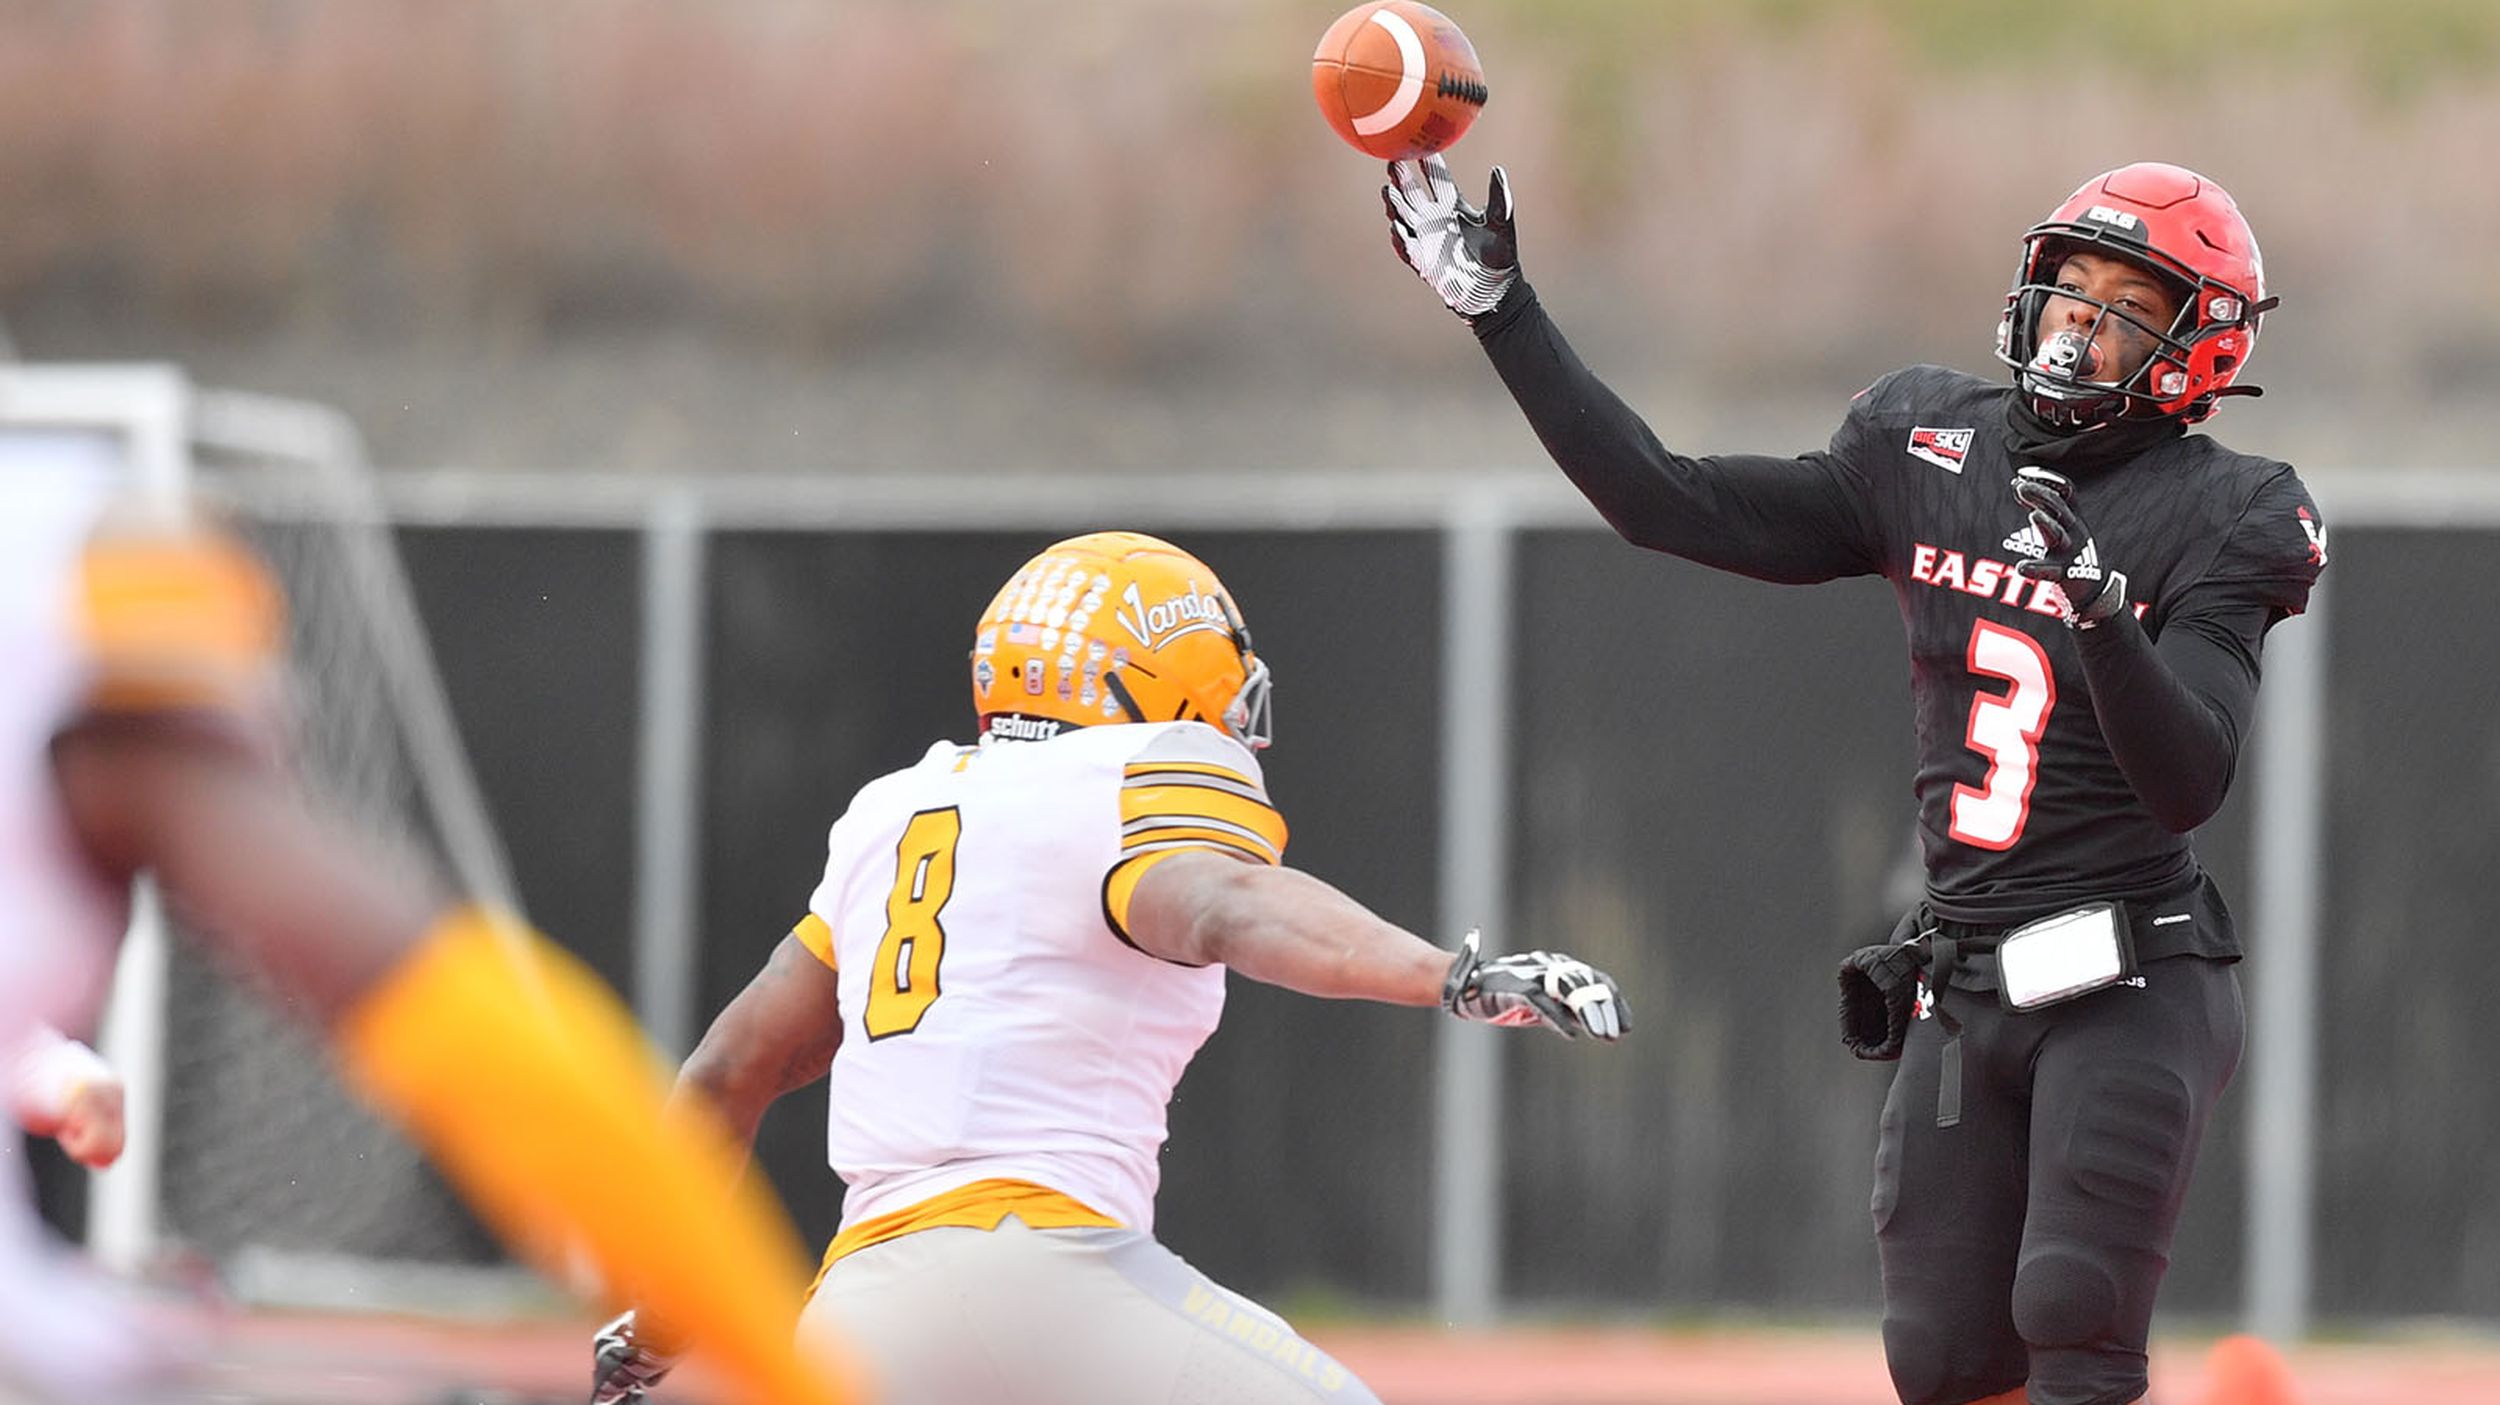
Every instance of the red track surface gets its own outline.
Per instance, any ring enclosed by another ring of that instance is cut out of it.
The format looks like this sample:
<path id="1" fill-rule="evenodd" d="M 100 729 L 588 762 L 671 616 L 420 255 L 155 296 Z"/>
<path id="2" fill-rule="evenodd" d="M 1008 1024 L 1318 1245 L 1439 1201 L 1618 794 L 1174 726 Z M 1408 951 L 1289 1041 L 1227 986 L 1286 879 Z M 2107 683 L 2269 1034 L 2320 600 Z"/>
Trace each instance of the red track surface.
<path id="1" fill-rule="evenodd" d="M 1312 1332 L 1312 1336 L 1368 1381 L 1389 1405 L 1526 1405 L 1530 1402 L 1571 1401 L 1579 1405 L 1897 1405 L 1872 1331 L 1663 1333 L 1638 1331 L 1530 1330 L 1454 1338 L 1427 1331 L 1366 1331 L 1351 1333 Z M 2390 1345 L 2306 1347 L 2288 1353 L 2307 1405 L 2500 1405 L 2500 1345 Z M 2156 1344 L 2154 1355 L 2154 1400 L 2191 1405 L 2199 1399 L 2206 1343 Z"/>
<path id="2" fill-rule="evenodd" d="M 1577 1329 L 1526 1329 L 1450 1336 L 1422 1328 L 1320 1328 L 1308 1334 L 1367 1380 L 1389 1405 L 1860 1405 L 1894 1405 L 1874 1335 L 1865 1331 L 1731 1331 L 1700 1333 Z M 231 1322 L 200 1398 L 256 1405 L 448 1405 L 452 1402 L 578 1402 L 586 1394 L 589 1323 L 495 1327 L 375 1318 L 258 1315 Z M 2500 1344 L 2306 1346 L 2289 1353 L 2308 1405 L 2495 1405 L 2500 1402 Z M 2190 1405 L 2198 1400 L 2205 1344 L 2182 1342 L 2155 1348 L 2155 1399 Z M 665 1405 L 689 1405 L 705 1397 L 692 1377 Z"/>

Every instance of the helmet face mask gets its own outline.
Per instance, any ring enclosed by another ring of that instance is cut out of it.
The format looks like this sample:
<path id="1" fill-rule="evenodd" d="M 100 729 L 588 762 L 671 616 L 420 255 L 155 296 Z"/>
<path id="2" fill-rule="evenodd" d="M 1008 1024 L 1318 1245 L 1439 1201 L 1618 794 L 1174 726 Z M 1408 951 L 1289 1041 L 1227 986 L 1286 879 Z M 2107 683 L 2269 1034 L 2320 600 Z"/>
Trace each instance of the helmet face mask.
<path id="1" fill-rule="evenodd" d="M 2264 291 L 2262 260 L 2252 233 L 2226 191 L 2195 173 L 2159 163 L 2139 163 L 2095 177 L 2028 233 L 1997 333 L 1997 350 L 2035 414 L 2060 430 L 2079 430 L 2124 417 L 2201 421 L 2226 395 L 2260 393 L 2235 383 L 2255 345 L 2262 314 L 2276 304 Z M 2064 262 L 2080 252 L 2121 259 L 2156 276 L 2178 300 L 2179 312 L 2169 327 L 2155 328 L 2120 308 L 2058 285 Z M 2052 298 L 2065 298 L 2097 309 L 2091 337 L 2110 319 L 2119 319 L 2123 340 L 2143 339 L 2150 353 L 2110 381 L 2095 379 L 2040 324 Z"/>
<path id="2" fill-rule="evenodd" d="M 972 661 L 974 703 L 985 738 L 1044 739 L 1077 727 L 1137 722 L 1197 721 L 1219 728 L 1255 751 L 1269 744 L 1271 676 L 1228 592 L 1204 564 L 1168 542 L 1133 532 L 1100 532 L 1059 542 L 1028 561 L 1001 589 L 979 621 Z"/>
<path id="3" fill-rule="evenodd" d="M 2042 240 L 2014 290 L 2007 319 L 2000 326 L 2000 355 L 2016 366 L 2016 379 L 2040 419 L 2061 430 L 2082 429 L 2130 414 L 2148 416 L 2163 414 L 2157 388 L 2174 380 L 2193 351 L 2177 337 L 2187 317 L 2191 290 L 2176 277 L 2124 249 L 2099 250 L 2054 237 Z M 2065 264 L 2077 254 L 2103 253 L 2158 281 L 2179 312 L 2159 326 L 2125 307 L 2071 286 L 2064 274 Z M 2044 324 L 2060 303 L 2090 309 L 2089 323 L 2078 327 L 2071 322 L 2051 333 Z M 2105 364 L 2104 347 L 2120 347 L 2115 366 Z"/>
<path id="4" fill-rule="evenodd" d="M 1248 674 L 1234 700 L 1225 710 L 1222 723 L 1223 728 L 1254 751 L 1263 750 L 1272 744 L 1272 675 L 1266 663 L 1252 655 Z M 1249 640 L 1245 631 L 1242 637 L 1246 649 Z"/>

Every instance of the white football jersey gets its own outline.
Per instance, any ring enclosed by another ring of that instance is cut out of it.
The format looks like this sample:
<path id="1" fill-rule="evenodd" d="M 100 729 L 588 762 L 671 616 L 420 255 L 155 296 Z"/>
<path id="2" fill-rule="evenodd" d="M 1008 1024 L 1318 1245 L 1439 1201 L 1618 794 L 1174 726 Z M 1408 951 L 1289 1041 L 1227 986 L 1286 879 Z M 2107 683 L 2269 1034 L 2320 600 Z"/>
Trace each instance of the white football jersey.
<path id="1" fill-rule="evenodd" d="M 0 659 L 7 663 L 0 685 L 0 1025 L 13 1035 L 30 1020 L 78 1024 L 89 1014 L 121 928 L 122 893 L 107 886 L 77 851 L 52 776 L 48 749 L 55 732 L 68 720 L 87 682 L 88 660 L 76 627 L 76 581 L 82 552 L 116 486 L 118 469 L 112 444 L 98 435 L 11 433 L 0 466 Z"/>
<path id="2" fill-rule="evenodd" d="M 40 1021 L 83 1023 L 99 1001 L 123 926 L 124 892 L 106 883 L 78 850 L 53 781 L 48 749 L 57 730 L 71 718 L 90 678 L 89 656 L 77 625 L 77 584 L 82 552 L 121 478 L 115 446 L 101 436 L 9 431 L 0 460 L 0 757 L 0 1049 L 19 1050 L 38 1035 Z M 32 1387 L 45 1399 L 119 1399 L 150 1368 L 162 1336 L 65 1253 L 35 1215 L 21 1157 L 0 1154 L 0 1397 L 19 1399 L 15 1387 Z"/>
<path id="3" fill-rule="evenodd" d="M 846 1182 L 845 1227 L 984 1180 L 1025 1180 L 1057 1191 L 1132 1228 L 1150 1232 L 1168 1104 L 1183 1070 L 1220 1018 L 1225 978 L 1221 966 L 1189 967 L 1146 955 L 1123 935 L 1130 893 L 1144 870 L 1180 851 L 1213 850 L 1274 865 L 1287 837 L 1249 749 L 1203 723 L 1117 724 L 1071 731 L 1049 740 L 934 745 L 918 764 L 866 785 L 830 833 L 828 866 L 798 935 L 839 970 L 843 1040 L 832 1069 L 828 1160 Z"/>

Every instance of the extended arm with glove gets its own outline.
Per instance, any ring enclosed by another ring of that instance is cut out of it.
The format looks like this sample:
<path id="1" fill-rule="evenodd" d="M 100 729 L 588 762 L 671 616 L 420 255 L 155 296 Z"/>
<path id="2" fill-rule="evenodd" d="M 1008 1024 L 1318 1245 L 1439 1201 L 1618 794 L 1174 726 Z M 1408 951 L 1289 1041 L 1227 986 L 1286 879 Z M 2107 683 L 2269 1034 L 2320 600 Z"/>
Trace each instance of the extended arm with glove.
<path id="1" fill-rule="evenodd" d="M 1617 985 L 1608 974 L 1566 954 L 1538 951 L 1482 958 L 1480 932 L 1469 931 L 1443 982 L 1442 1005 L 1454 1017 L 1502 1026 L 1542 1025 L 1574 1040 L 1585 1035 L 1607 1040 L 1619 1038 L 1629 1025 Z"/>
<path id="2" fill-rule="evenodd" d="M 1493 168 L 1482 209 L 1463 200 L 1444 160 L 1434 157 L 1390 163 L 1382 195 L 1393 252 L 1468 324 L 1555 463 L 1620 535 L 1632 544 L 1765 580 L 1804 583 L 1881 571 L 1885 559 L 1851 472 L 1824 453 L 1797 458 L 1739 454 L 1692 458 L 1669 450 L 1641 417 L 1584 364 L 1543 309 L 1519 262 L 1514 189 L 1504 168 Z"/>
<path id="3" fill-rule="evenodd" d="M 1507 1025 L 1540 1024 L 1570 1038 L 1618 1039 L 1628 1024 L 1616 985 L 1605 973 L 1569 956 L 1539 951 L 1484 959 L 1474 932 L 1455 954 L 1379 917 L 1324 881 L 1295 869 L 1255 865 L 1207 853 L 1175 853 L 1161 860 L 1139 882 L 1129 904 L 1125 931 L 1133 944 L 1152 956 L 1196 966 L 1219 962 L 1241 976 L 1315 996 L 1367 1000 L 1420 1007 L 1437 1004 L 1457 1018 Z"/>
<path id="4" fill-rule="evenodd" d="M 1470 322 L 1496 308 L 1519 279 L 1513 203 L 1505 170 L 1496 166 L 1490 176 L 1486 205 L 1480 209 L 1463 200 L 1443 159 L 1439 155 L 1390 163 L 1382 191 L 1394 252 L 1432 288 L 1450 309 Z"/>

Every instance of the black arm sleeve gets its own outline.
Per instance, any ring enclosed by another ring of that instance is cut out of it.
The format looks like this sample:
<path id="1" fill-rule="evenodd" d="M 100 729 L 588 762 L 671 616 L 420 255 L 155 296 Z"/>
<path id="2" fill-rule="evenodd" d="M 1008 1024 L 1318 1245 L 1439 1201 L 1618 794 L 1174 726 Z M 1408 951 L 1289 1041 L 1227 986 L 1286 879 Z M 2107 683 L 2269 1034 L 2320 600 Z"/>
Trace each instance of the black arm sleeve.
<path id="1" fill-rule="evenodd" d="M 1688 458 L 1666 450 L 1644 422 L 1582 363 L 1524 281 L 1474 326 L 1484 349 L 1550 455 L 1620 536 L 1636 545 L 1771 582 L 1808 583 L 1880 571 L 1880 550 L 1860 482 L 1847 463 L 1820 451 L 1794 458 L 1747 455 Z"/>
<path id="2" fill-rule="evenodd" d="M 2217 812 L 2228 791 L 2258 690 L 2261 637 L 2277 612 L 2261 601 L 2244 601 L 2171 622 L 2157 645 L 2131 613 L 2122 611 L 2100 626 L 2076 635 L 2099 727 L 2123 775 L 2158 822 L 2177 834 L 2194 829 Z"/>
<path id="3" fill-rule="evenodd" d="M 2183 834 L 2213 816 L 2227 795 L 2255 704 L 2263 636 L 2277 621 L 2306 608 L 2310 591 L 2325 563 L 2324 525 L 2300 480 L 2287 467 L 2257 491 L 2201 580 L 2167 608 L 2158 645 L 2129 611 L 2076 635 L 2098 724 L 2116 762 L 2139 798 L 2163 826 Z"/>

